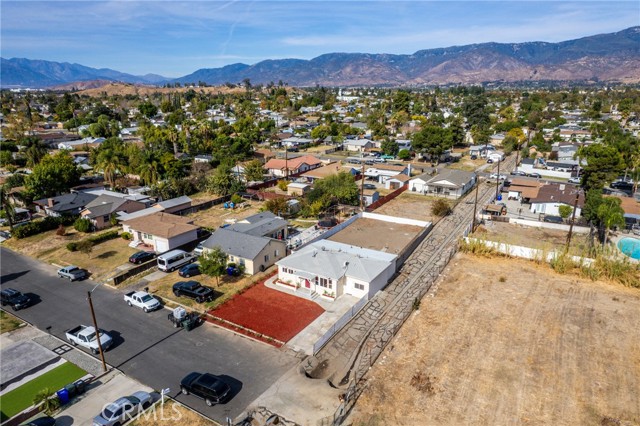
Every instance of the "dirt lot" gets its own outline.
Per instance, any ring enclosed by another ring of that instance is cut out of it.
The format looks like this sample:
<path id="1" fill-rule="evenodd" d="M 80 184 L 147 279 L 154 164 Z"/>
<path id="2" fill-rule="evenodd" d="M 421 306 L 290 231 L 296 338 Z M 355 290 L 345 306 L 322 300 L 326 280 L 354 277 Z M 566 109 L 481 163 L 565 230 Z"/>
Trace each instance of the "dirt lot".
<path id="1" fill-rule="evenodd" d="M 374 250 L 379 250 L 394 254 L 399 254 L 422 229 L 421 227 L 394 223 L 365 218 L 359 218 L 351 224 L 328 239 L 332 241 L 340 242 L 346 244 L 352 244 L 357 246 Z M 375 234 L 375 238 L 370 237 Z"/>
<path id="2" fill-rule="evenodd" d="M 223 204 L 188 215 L 189 217 L 194 219 L 194 224 L 198 226 L 213 228 L 217 228 L 226 223 L 231 223 L 225 221 L 240 220 L 259 212 L 264 203 L 259 201 L 251 201 L 246 203 L 249 207 L 232 209 L 224 209 Z"/>
<path id="3" fill-rule="evenodd" d="M 543 228 L 528 227 L 509 223 L 491 221 L 487 221 L 484 225 L 480 226 L 474 235 L 475 236 L 489 240 L 514 245 L 519 245 L 539 249 L 548 250 L 565 248 L 567 233 L 566 231 Z M 580 255 L 584 254 L 588 247 L 588 234 L 572 233 L 571 252 L 576 255 Z"/>
<path id="4" fill-rule="evenodd" d="M 159 425 L 168 426 L 181 426 L 185 425 L 194 426 L 214 426 L 216 423 L 207 419 L 178 403 L 171 401 L 167 401 L 163 406 L 157 405 L 153 413 L 146 416 L 143 414 L 139 419 L 132 422 L 130 426 L 155 426 Z"/>
<path id="5" fill-rule="evenodd" d="M 412 315 L 399 332 L 394 344 L 389 346 L 370 371 L 368 388 L 359 400 L 351 417 L 353 425 L 634 425 L 640 424 L 640 299 L 640 291 L 614 285 L 555 274 L 552 270 L 528 261 L 498 258 L 481 258 L 459 253 L 445 273 L 436 296 L 423 298 L 419 311 Z"/>
<path id="6" fill-rule="evenodd" d="M 439 219 L 431 214 L 431 209 L 432 204 L 436 198 L 418 194 L 414 194 L 408 191 L 406 191 L 391 201 L 376 209 L 374 213 L 419 220 L 424 221 L 435 222 Z"/>

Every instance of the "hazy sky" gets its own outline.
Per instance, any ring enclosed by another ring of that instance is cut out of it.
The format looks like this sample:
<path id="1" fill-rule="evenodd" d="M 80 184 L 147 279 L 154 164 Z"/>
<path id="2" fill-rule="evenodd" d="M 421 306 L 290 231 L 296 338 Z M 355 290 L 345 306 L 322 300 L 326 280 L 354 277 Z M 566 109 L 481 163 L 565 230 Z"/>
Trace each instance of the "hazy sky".
<path id="1" fill-rule="evenodd" d="M 545 41 L 556 42 L 602 33 L 614 32 L 640 24 L 640 1 L 470 1 L 280 1 L 266 0 L 206 1 L 147 1 L 143 0 L 91 1 L 9 1 L 1 0 L 1 55 L 5 58 L 19 57 L 77 63 L 98 68 L 110 68 L 134 74 L 156 73 L 169 77 L 186 75 L 200 68 L 213 68 L 239 62 L 253 64 L 262 60 L 287 58 L 310 59 L 324 53 L 348 52 L 410 54 L 421 49 L 494 41 L 501 42 Z"/>

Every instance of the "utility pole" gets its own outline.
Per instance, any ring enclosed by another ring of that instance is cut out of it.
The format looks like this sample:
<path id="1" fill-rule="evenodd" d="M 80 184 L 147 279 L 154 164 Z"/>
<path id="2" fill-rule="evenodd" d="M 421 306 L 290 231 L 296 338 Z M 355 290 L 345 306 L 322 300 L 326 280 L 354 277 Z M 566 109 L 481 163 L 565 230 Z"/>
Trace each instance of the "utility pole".
<path id="1" fill-rule="evenodd" d="M 107 368 L 104 355 L 103 349 L 101 343 L 100 335 L 100 331 L 98 327 L 94 309 L 93 307 L 91 295 L 92 291 L 88 291 L 88 300 L 92 317 L 93 322 L 97 341 L 102 364 L 104 372 L 107 372 Z"/>
<path id="2" fill-rule="evenodd" d="M 565 251 L 566 253 L 569 250 L 572 236 L 572 232 L 574 224 L 577 206 L 578 204 L 580 191 L 578 188 L 574 202 L 573 210 L 571 220 L 569 232 L 567 238 L 566 246 Z"/>
<path id="3" fill-rule="evenodd" d="M 288 164 L 288 149 L 286 143 L 285 145 L 285 180 L 288 180 L 288 171 L 289 173 Z"/>
<path id="4" fill-rule="evenodd" d="M 364 211 L 364 194 L 365 168 L 365 164 L 363 156 L 363 153 L 361 152 L 360 160 L 361 162 L 361 178 L 360 199 L 360 211 Z"/>
<path id="5" fill-rule="evenodd" d="M 501 160 L 498 160 L 498 165 L 496 183 L 495 200 L 497 203 L 498 199 L 499 190 L 500 176 L 500 166 Z"/>
<path id="6" fill-rule="evenodd" d="M 476 182 L 475 195 L 474 208 L 472 222 L 472 228 L 471 232 L 474 232 L 476 227 L 477 204 L 478 198 L 478 193 L 480 182 L 480 178 L 477 174 L 476 177 Z"/>

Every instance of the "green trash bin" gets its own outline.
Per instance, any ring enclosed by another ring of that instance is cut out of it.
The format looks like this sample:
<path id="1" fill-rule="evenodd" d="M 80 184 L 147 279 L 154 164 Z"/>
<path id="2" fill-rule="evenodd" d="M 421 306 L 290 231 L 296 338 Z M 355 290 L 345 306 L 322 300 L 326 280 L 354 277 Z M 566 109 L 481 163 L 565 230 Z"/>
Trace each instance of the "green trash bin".
<path id="1" fill-rule="evenodd" d="M 77 394 L 77 389 L 75 383 L 71 383 L 64 386 L 64 389 L 66 389 L 70 398 L 72 398 L 76 396 Z"/>

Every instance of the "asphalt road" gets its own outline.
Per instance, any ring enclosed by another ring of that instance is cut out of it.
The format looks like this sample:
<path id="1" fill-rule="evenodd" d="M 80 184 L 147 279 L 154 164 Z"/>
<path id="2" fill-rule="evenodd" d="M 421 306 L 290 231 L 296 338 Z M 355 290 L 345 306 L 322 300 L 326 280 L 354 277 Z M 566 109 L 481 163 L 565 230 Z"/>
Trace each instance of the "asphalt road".
<path id="1" fill-rule="evenodd" d="M 236 418 L 256 398 L 297 362 L 290 352 L 252 341 L 206 323 L 190 332 L 174 328 L 167 318 L 168 309 L 145 314 L 141 309 L 129 307 L 123 300 L 124 291 L 115 290 L 105 286 L 99 286 L 91 293 L 99 327 L 115 337 L 114 347 L 105 353 L 107 363 L 144 384 L 158 390 L 170 388 L 170 394 L 182 402 L 220 423 L 226 423 L 226 417 Z M 26 293 L 34 293 L 41 299 L 38 304 L 17 312 L 18 316 L 45 331 L 64 339 L 66 330 L 79 324 L 92 325 L 86 293 L 96 285 L 90 281 L 72 282 L 58 278 L 54 267 L 5 249 L 0 248 L 0 267 L 2 288 L 11 287 Z M 225 376 L 232 386 L 232 398 L 223 404 L 209 408 L 198 397 L 179 395 L 179 383 L 184 376 L 193 371 L 208 372 Z"/>

